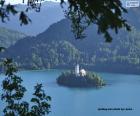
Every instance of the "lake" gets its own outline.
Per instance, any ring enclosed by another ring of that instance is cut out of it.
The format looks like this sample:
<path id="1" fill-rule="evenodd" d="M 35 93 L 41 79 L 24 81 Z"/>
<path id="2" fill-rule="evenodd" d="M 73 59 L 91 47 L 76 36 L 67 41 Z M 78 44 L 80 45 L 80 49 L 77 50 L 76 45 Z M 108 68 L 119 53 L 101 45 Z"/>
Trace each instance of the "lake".
<path id="1" fill-rule="evenodd" d="M 140 75 L 128 75 L 120 74 L 102 73 L 98 73 L 105 81 L 107 84 L 106 86 L 99 89 L 92 88 L 88 89 L 72 88 L 64 87 L 57 85 L 56 80 L 57 77 L 61 74 L 62 70 L 44 70 L 40 71 L 22 71 L 18 73 L 22 78 L 24 80 L 23 85 L 27 88 L 28 92 L 26 92 L 26 97 L 23 98 L 28 101 L 32 96 L 33 90 L 33 86 L 37 83 L 43 83 L 45 91 L 52 97 L 51 106 L 51 112 L 48 116 L 139 116 L 140 114 L 140 83 Z M 2 109 L 3 105 L 2 101 L 0 101 L 0 115 L 2 115 Z M 0 78 L 0 83 L 1 85 L 2 78 Z M 102 108 L 106 109 L 104 110 L 100 109 Z M 113 109 L 117 108 L 117 110 Z"/>

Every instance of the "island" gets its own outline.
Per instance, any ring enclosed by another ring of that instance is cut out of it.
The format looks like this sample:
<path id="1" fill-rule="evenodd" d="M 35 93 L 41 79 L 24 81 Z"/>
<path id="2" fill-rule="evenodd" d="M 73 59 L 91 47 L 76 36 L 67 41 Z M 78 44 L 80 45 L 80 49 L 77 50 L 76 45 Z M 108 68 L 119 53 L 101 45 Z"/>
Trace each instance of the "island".
<path id="1" fill-rule="evenodd" d="M 57 83 L 60 85 L 70 87 L 99 87 L 97 88 L 104 86 L 105 84 L 104 80 L 99 76 L 95 73 L 91 72 L 88 72 L 84 70 L 86 69 L 81 69 L 80 71 L 79 66 L 80 65 L 76 65 L 75 70 L 76 71 L 71 71 L 63 72 L 57 79 Z"/>

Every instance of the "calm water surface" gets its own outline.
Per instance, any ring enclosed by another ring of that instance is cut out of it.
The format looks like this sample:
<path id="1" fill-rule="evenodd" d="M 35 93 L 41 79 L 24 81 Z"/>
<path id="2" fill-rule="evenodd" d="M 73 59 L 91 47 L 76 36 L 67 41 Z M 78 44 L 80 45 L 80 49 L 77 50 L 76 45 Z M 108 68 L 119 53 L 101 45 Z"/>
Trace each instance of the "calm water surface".
<path id="1" fill-rule="evenodd" d="M 52 97 L 51 106 L 51 110 L 52 112 L 48 115 L 51 116 L 140 116 L 140 86 L 140 76 L 138 75 L 127 75 L 119 74 L 103 73 L 99 73 L 99 75 L 103 77 L 107 84 L 108 85 L 104 87 L 99 89 L 78 89 L 70 88 L 59 86 L 56 83 L 56 79 L 60 74 L 63 70 L 48 70 L 46 71 L 23 71 L 19 72 L 19 75 L 23 78 L 24 82 L 23 82 L 26 87 L 28 90 L 28 92 L 26 92 L 26 97 L 24 97 L 25 100 L 29 100 L 32 96 L 33 90 L 33 86 L 37 83 L 43 83 L 45 89 L 48 95 Z M 124 111 L 119 110 L 99 111 L 98 108 L 132 108 L 132 110 Z M 2 115 L 1 111 L 3 106 L 3 104 L 0 100 L 0 116 Z M 2 77 L 1 79 L 0 77 L 0 85 L 1 83 Z"/>

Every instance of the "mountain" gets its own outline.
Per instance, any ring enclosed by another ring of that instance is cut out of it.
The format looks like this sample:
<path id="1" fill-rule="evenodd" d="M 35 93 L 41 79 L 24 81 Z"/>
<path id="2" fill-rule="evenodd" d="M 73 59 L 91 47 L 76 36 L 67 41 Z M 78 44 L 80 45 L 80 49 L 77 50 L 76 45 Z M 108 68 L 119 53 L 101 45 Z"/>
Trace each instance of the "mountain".
<path id="1" fill-rule="evenodd" d="M 15 30 L 26 34 L 27 35 L 35 36 L 45 31 L 48 27 L 54 23 L 55 23 L 61 20 L 62 19 L 64 19 L 64 14 L 59 2 L 55 2 L 47 1 L 42 3 L 41 11 L 39 13 L 34 11 L 34 10 L 29 11 L 27 14 L 32 21 L 29 25 L 24 26 L 20 26 L 19 17 L 17 16 L 10 16 L 10 21 L 6 21 L 6 23 L 4 23 L 0 22 L 0 25 L 9 29 Z M 127 15 L 125 15 L 126 17 L 131 17 L 130 20 L 136 26 L 140 27 L 138 24 L 139 22 L 140 24 L 140 20 L 139 13 L 140 7 L 138 8 L 134 8 L 128 9 L 129 12 L 129 16 Z M 17 3 L 16 8 L 20 10 L 25 10 L 27 6 L 25 5 L 18 4 Z M 137 20 L 136 22 L 132 19 L 135 17 L 137 18 Z M 123 4 L 125 4 L 125 1 L 123 0 Z M 139 15 L 136 15 L 137 14 Z"/>
<path id="2" fill-rule="evenodd" d="M 128 9 L 128 13 L 123 16 L 126 17 L 126 18 L 130 24 L 136 28 L 136 29 L 140 29 L 140 24 L 139 26 L 140 22 L 140 7 L 136 8 L 128 8 L 127 11 Z"/>
<path id="3" fill-rule="evenodd" d="M 104 42 L 104 38 L 100 35 L 97 34 L 97 27 L 92 25 L 85 32 L 87 36 L 85 39 L 79 40 L 75 40 L 75 39 L 72 32 L 71 31 L 71 23 L 68 19 L 64 19 L 60 21 L 50 26 L 47 30 L 42 33 L 41 33 L 35 37 L 28 37 L 25 39 L 19 40 L 15 45 L 8 48 L 5 52 L 1 54 L 1 57 L 12 57 L 17 64 L 21 68 L 27 69 L 62 68 L 71 68 L 77 63 L 78 63 L 83 67 L 97 71 L 114 72 L 125 73 L 129 73 L 140 74 L 140 34 L 139 27 L 133 27 L 133 31 L 129 33 L 122 29 L 118 35 L 115 35 L 112 31 L 112 35 L 114 39 L 112 43 L 106 43 Z M 138 22 L 139 19 L 133 17 L 133 20 L 131 19 L 131 20 L 130 24 L 133 26 L 134 22 Z M 128 14 L 127 18 L 132 18 L 132 14 Z M 134 12 L 137 16 L 135 9 L 134 11 L 132 10 L 134 16 Z"/>
<path id="4" fill-rule="evenodd" d="M 21 38 L 25 38 L 26 36 L 26 35 L 17 31 L 12 31 L 14 30 L 7 29 L 3 27 L 0 27 L 0 47 L 6 47 L 6 48 L 10 46 L 15 44 L 16 42 L 17 41 L 21 39 Z"/>
<path id="5" fill-rule="evenodd" d="M 10 19 L 10 21 L 6 21 L 6 23 L 4 23 L 0 22 L 0 24 L 2 27 L 6 27 L 6 28 L 18 31 L 26 34 L 27 35 L 35 36 L 36 35 L 44 31 L 52 24 L 64 18 L 64 14 L 61 7 L 60 8 L 60 4 L 56 2 L 51 2 L 47 1 L 42 3 L 41 11 L 40 12 L 36 12 L 33 10 L 29 11 L 27 14 L 32 21 L 32 22 L 28 24 L 30 25 L 20 26 L 19 17 L 17 16 L 12 16 L 11 14 Z M 25 5 L 18 4 L 17 6 L 16 4 L 16 8 L 19 10 L 24 10 L 28 7 Z"/>

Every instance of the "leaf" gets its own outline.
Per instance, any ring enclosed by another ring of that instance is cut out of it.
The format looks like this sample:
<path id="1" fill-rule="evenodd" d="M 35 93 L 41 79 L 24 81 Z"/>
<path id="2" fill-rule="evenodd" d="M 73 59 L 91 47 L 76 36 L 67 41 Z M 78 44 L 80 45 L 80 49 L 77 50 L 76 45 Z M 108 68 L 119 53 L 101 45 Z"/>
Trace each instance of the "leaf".
<path id="1" fill-rule="evenodd" d="M 1 52 L 6 49 L 4 47 L 0 47 L 0 52 Z"/>
<path id="2" fill-rule="evenodd" d="M 38 103 L 39 105 L 39 100 L 36 98 L 32 98 L 31 101 L 32 102 Z"/>
<path id="3" fill-rule="evenodd" d="M 19 19 L 21 23 L 19 24 L 23 25 L 21 24 L 27 25 L 30 21 L 31 23 L 31 19 L 22 11 L 20 14 L 20 15 Z"/>

